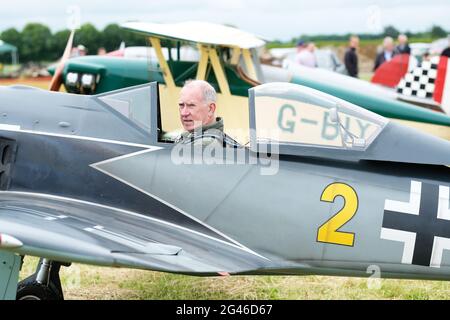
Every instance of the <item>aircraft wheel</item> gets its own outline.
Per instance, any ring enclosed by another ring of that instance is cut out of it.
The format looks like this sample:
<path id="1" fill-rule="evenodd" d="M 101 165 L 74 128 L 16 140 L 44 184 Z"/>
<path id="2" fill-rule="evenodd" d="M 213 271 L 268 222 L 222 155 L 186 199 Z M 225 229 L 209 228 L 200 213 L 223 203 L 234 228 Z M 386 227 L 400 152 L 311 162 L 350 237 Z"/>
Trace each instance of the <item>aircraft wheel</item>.
<path id="1" fill-rule="evenodd" d="M 59 295 L 50 288 L 35 281 L 30 283 L 19 283 L 17 291 L 16 300 L 60 300 Z"/>

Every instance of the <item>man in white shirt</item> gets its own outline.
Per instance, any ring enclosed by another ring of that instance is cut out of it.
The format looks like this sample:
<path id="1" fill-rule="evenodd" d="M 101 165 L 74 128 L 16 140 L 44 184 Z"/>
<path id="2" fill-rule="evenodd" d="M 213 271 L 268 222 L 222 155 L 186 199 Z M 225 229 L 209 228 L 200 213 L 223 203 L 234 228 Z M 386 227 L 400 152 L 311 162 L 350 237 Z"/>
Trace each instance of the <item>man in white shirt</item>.
<path id="1" fill-rule="evenodd" d="M 297 44 L 298 52 L 296 56 L 296 63 L 297 63 L 304 66 L 314 68 L 317 66 L 316 63 L 316 58 L 314 53 L 315 49 L 315 47 L 314 43 L 310 43 L 306 44 L 302 41 L 299 41 L 298 46 Z"/>

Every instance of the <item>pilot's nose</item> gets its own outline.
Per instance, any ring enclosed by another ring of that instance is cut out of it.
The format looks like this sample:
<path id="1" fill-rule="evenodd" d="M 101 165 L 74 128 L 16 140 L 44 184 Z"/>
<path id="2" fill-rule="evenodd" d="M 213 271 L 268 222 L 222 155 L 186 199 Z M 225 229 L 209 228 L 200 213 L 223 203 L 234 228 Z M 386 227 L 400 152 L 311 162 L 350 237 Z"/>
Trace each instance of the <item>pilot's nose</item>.
<path id="1" fill-rule="evenodd" d="M 188 108 L 184 106 L 180 109 L 180 112 L 181 116 L 185 117 L 189 116 L 190 113 Z"/>

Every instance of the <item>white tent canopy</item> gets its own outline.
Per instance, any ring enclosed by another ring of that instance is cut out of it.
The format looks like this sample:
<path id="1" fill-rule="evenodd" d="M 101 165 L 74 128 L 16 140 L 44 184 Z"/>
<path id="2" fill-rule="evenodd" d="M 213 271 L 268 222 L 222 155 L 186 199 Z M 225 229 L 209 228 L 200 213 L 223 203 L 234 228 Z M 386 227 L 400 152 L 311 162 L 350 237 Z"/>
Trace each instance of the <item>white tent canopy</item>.
<path id="1" fill-rule="evenodd" d="M 18 53 L 17 47 L 14 46 L 10 44 L 3 42 L 5 41 L 0 40 L 0 54 L 7 53 L 11 53 L 12 63 L 13 65 L 18 63 L 18 56 L 17 51 Z"/>

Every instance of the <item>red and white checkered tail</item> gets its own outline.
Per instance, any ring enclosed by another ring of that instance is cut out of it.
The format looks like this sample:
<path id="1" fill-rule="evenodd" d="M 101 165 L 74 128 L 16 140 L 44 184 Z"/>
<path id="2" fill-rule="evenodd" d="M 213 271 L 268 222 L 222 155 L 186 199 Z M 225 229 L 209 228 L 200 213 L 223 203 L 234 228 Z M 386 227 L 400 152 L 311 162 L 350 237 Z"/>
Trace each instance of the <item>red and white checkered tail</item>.
<path id="1" fill-rule="evenodd" d="M 397 87 L 397 93 L 407 96 L 433 100 L 438 103 L 445 112 L 450 115 L 450 73 L 447 73 L 448 58 L 437 56 L 428 61 L 423 61 L 420 65 L 409 72 L 405 76 L 400 82 Z"/>
<path id="2" fill-rule="evenodd" d="M 442 56 L 439 61 L 436 82 L 436 86 L 433 97 L 434 100 L 439 103 L 446 114 L 450 115 L 450 72 L 448 72 L 448 63 L 449 57 Z"/>

